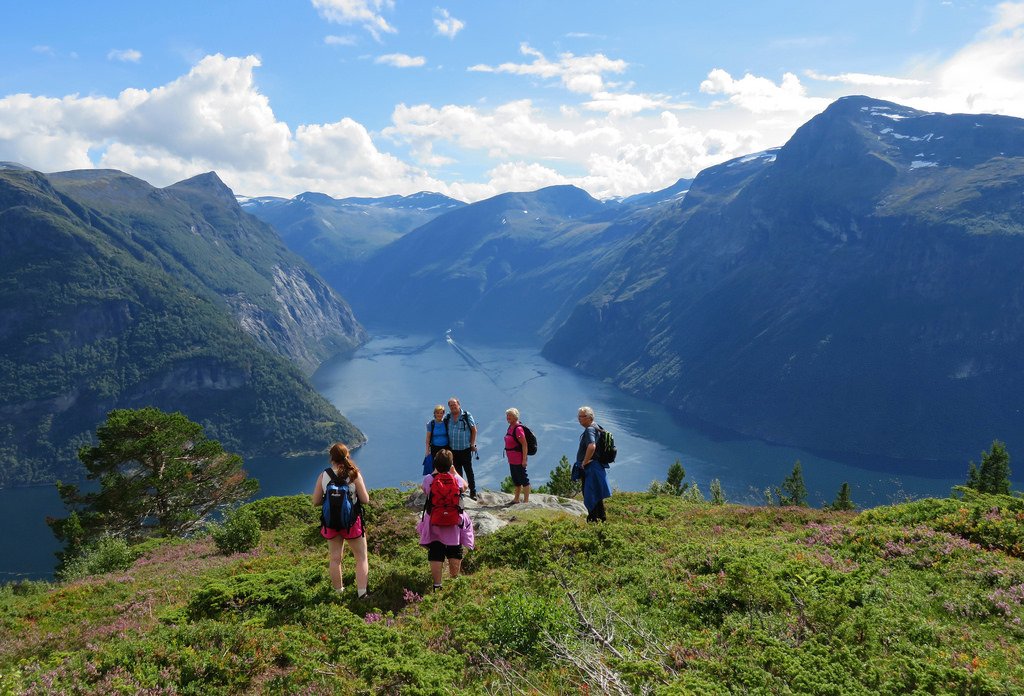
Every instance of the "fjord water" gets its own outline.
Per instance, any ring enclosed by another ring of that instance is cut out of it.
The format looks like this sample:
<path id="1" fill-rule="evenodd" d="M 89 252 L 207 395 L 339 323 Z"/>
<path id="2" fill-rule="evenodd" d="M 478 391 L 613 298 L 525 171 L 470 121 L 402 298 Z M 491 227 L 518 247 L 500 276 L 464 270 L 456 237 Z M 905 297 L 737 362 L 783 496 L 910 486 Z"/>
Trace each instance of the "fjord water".
<path id="1" fill-rule="evenodd" d="M 843 481 L 850 482 L 853 500 L 862 508 L 911 498 L 945 495 L 966 476 L 966 464 L 888 462 L 872 459 L 854 465 L 798 449 L 717 433 L 681 423 L 670 411 L 654 403 L 625 394 L 611 385 L 546 361 L 537 349 L 483 346 L 450 334 L 438 336 L 377 336 L 350 358 L 326 362 L 313 377 L 313 384 L 366 434 L 369 442 L 354 453 L 370 487 L 399 486 L 419 479 L 426 429 L 433 407 L 456 395 L 478 421 L 480 458 L 474 463 L 478 487 L 497 489 L 509 470 L 502 456 L 506 408 L 516 407 L 537 436 L 540 450 L 529 461 L 529 475 L 536 486 L 545 482 L 563 454 L 574 460 L 581 430 L 575 417 L 579 406 L 587 403 L 595 409 L 599 423 L 614 433 L 620 457 L 608 472 L 612 487 L 626 491 L 645 490 L 653 479 L 664 480 L 669 466 L 678 458 L 684 464 L 688 481 L 697 483 L 706 496 L 710 480 L 719 478 L 729 501 L 760 504 L 766 487 L 778 486 L 799 459 L 812 506 L 830 503 Z M 0 539 L 0 580 L 51 576 L 57 546 L 43 519 L 64 514 L 54 487 L 0 490 L 0 517 L 8 530 L 19 530 Z M 326 457 L 247 458 L 246 469 L 261 482 L 260 497 L 309 493 Z"/>
<path id="2" fill-rule="evenodd" d="M 621 490 L 645 490 L 654 479 L 664 480 L 670 464 L 681 459 L 689 481 L 696 482 L 706 496 L 710 479 L 719 478 L 730 501 L 762 504 L 764 488 L 779 485 L 799 459 L 812 506 L 830 503 L 844 480 L 850 483 L 854 501 L 865 507 L 916 497 L 949 495 L 951 485 L 962 483 L 967 464 L 914 464 L 914 474 L 887 473 L 888 463 L 873 461 L 857 466 L 798 449 L 716 433 L 681 423 L 667 408 L 627 394 L 606 383 L 546 361 L 535 348 L 509 348 L 476 344 L 451 334 L 444 336 L 383 336 L 375 338 L 350 359 L 328 362 L 313 376 L 314 385 L 365 433 L 370 441 L 355 454 L 371 486 L 396 486 L 417 479 L 424 452 L 426 425 L 435 404 L 443 404 L 454 394 L 478 422 L 480 459 L 474 463 L 478 487 L 497 488 L 509 471 L 502 452 L 506 408 L 518 407 L 522 421 L 533 429 L 539 442 L 538 454 L 529 459 L 529 474 L 535 486 L 544 483 L 563 454 L 574 460 L 581 429 L 575 417 L 580 404 L 594 407 L 598 423 L 614 432 L 620 456 L 608 472 L 611 485 Z M 309 488 L 322 459 L 312 462 L 296 490 Z M 249 467 L 263 481 L 263 473 Z"/>

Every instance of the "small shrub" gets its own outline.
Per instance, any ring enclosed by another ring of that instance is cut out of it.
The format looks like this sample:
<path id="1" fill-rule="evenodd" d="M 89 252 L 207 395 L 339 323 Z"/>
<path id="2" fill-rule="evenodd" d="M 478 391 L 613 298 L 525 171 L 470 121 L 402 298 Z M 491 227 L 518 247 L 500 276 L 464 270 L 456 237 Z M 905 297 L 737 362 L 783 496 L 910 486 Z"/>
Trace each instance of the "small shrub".
<path id="1" fill-rule="evenodd" d="M 125 539 L 115 537 L 105 536 L 98 539 L 95 543 L 84 548 L 78 555 L 67 561 L 57 574 L 59 580 L 70 581 L 93 575 L 125 570 L 131 566 L 136 557 Z"/>
<path id="2" fill-rule="evenodd" d="M 320 572 L 296 568 L 239 575 L 208 583 L 194 594 L 188 603 L 188 614 L 191 619 L 208 618 L 220 618 L 224 614 L 254 611 L 282 612 L 287 615 L 310 604 L 318 604 L 324 600 Z"/>
<path id="3" fill-rule="evenodd" d="M 560 636 L 567 632 L 569 622 L 567 610 L 550 597 L 542 597 L 522 592 L 515 592 L 494 598 L 489 604 L 487 626 L 488 641 L 500 652 L 507 655 L 516 654 L 538 657 L 543 655 L 543 637 L 546 633 Z"/>
<path id="4" fill-rule="evenodd" d="M 260 541 L 261 525 L 255 513 L 247 507 L 243 507 L 228 513 L 223 523 L 212 527 L 211 534 L 219 551 L 224 554 L 240 553 L 249 551 L 256 547 Z"/>
<path id="5" fill-rule="evenodd" d="M 240 508 L 251 511 L 258 521 L 260 529 L 267 531 L 276 529 L 286 522 L 302 522 L 312 524 L 316 524 L 319 517 L 319 510 L 312 505 L 309 496 L 303 495 L 280 497 L 269 497 L 257 500 L 247 504 Z"/>

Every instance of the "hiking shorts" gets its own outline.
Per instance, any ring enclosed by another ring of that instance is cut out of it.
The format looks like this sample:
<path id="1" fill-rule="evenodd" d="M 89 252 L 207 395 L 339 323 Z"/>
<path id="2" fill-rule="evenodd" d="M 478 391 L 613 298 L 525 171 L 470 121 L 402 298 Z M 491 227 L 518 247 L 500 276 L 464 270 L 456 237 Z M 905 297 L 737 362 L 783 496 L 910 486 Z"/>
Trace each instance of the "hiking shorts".
<path id="1" fill-rule="evenodd" d="M 510 471 L 510 475 L 515 486 L 529 486 L 530 482 L 528 476 L 526 466 L 510 464 L 509 467 Z"/>
<path id="2" fill-rule="evenodd" d="M 428 555 L 428 561 L 436 561 L 440 562 L 446 559 L 463 559 L 463 549 L 461 545 L 446 545 L 439 541 L 432 541 L 427 545 Z"/>

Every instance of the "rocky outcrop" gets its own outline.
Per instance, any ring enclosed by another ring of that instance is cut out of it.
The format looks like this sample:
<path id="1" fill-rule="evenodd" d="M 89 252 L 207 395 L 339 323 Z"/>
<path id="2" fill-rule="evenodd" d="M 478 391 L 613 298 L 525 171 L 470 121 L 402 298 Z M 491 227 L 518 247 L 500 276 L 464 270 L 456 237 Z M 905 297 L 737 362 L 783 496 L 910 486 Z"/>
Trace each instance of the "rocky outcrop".
<path id="1" fill-rule="evenodd" d="M 479 490 L 476 501 L 465 496 L 462 507 L 473 521 L 475 532 L 479 535 L 490 534 L 516 520 L 521 513 L 532 510 L 548 510 L 575 516 L 585 516 L 588 512 L 581 501 L 551 495 L 531 493 L 529 503 L 512 504 L 513 494 Z M 426 495 L 418 489 L 410 497 L 406 506 L 417 511 L 423 511 Z"/>

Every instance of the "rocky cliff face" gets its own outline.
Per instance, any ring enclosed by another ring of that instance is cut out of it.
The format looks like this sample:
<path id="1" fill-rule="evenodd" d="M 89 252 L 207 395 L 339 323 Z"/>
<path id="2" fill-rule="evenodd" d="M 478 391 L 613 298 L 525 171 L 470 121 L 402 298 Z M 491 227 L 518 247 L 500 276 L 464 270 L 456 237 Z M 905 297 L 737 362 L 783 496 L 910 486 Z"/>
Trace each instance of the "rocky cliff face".
<path id="1" fill-rule="evenodd" d="M 1024 445 L 1021 393 L 1024 386 L 1024 205 L 1024 121 L 1007 118 L 929 114 L 866 98 L 846 98 L 807 124 L 779 151 L 737 160 L 700 173 L 679 209 L 646 230 L 621 257 L 622 276 L 610 279 L 579 308 L 545 347 L 545 354 L 716 424 L 758 437 L 824 450 L 917 458 L 959 459 L 974 456 L 995 437 Z"/>
<path id="2" fill-rule="evenodd" d="M 356 346 L 366 336 L 346 305 L 301 261 L 285 250 L 269 228 L 239 210 L 230 192 L 212 175 L 161 191 L 119 172 L 83 172 L 46 176 L 26 170 L 2 169 L 0 177 L 0 345 L 0 485 L 76 479 L 80 474 L 75 455 L 110 409 L 150 405 L 183 412 L 231 450 L 246 454 L 320 451 L 333 439 L 361 445 L 364 436 L 309 385 L 298 366 L 308 371 L 326 357 Z"/>
<path id="3" fill-rule="evenodd" d="M 368 339 L 345 300 L 331 290 L 307 263 L 288 250 L 270 227 L 242 211 L 233 194 L 214 173 L 203 174 L 163 189 L 154 189 L 144 182 L 119 172 L 82 171 L 50 175 L 55 187 L 69 197 L 99 211 L 124 226 L 132 238 L 151 247 L 166 268 L 202 292 L 213 293 L 230 308 L 240 326 L 263 346 L 295 362 L 308 374 L 329 357 L 354 350 Z"/>

